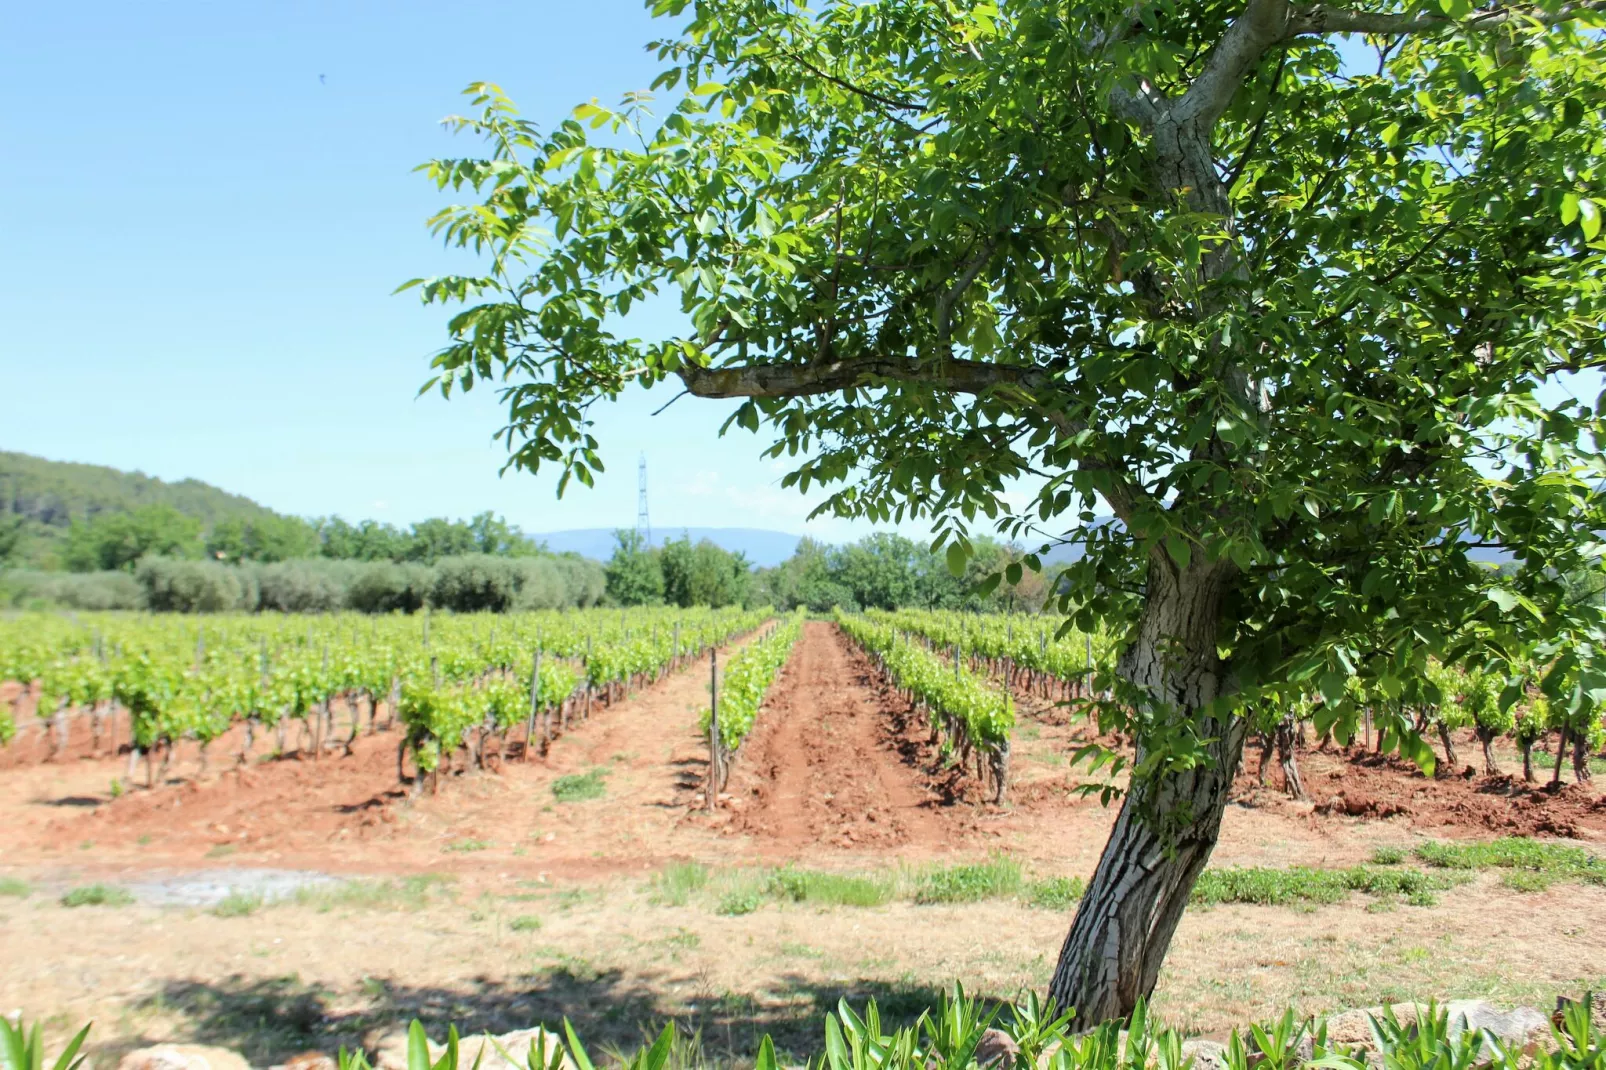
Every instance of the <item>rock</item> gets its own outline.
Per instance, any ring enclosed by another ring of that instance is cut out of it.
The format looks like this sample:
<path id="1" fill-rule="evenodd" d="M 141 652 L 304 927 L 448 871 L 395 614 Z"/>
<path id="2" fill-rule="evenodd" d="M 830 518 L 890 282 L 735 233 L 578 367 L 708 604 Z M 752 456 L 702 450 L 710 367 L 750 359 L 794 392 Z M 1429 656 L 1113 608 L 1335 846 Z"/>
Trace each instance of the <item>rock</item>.
<path id="1" fill-rule="evenodd" d="M 283 1063 L 269 1069 L 272 1070 L 337 1070 L 337 1063 L 335 1059 L 327 1054 L 315 1051 L 308 1051 L 291 1057 Z"/>
<path id="2" fill-rule="evenodd" d="M 1192 1038 L 1182 1042 L 1180 1052 L 1185 1063 L 1190 1059 L 1195 1070 L 1225 1070 L 1227 1063 L 1227 1046 L 1221 1042 L 1204 1038 Z"/>
<path id="3" fill-rule="evenodd" d="M 190 1045 L 160 1045 L 131 1051 L 119 1061 L 118 1070 L 251 1070 L 242 1055 L 227 1049 Z"/>
<path id="4" fill-rule="evenodd" d="M 1502 1043 L 1522 1053 L 1531 1055 L 1540 1050 L 1550 1036 L 1549 1021 L 1540 1011 L 1524 1007 L 1505 1012 L 1482 1000 L 1454 1000 L 1440 1006 L 1440 1011 L 1448 1016 L 1449 1036 L 1453 1043 L 1468 1030 L 1486 1030 Z M 1370 1050 L 1375 1046 L 1369 1019 L 1384 1017 L 1384 1007 L 1344 1012 L 1326 1019 L 1328 1044 L 1330 1048 L 1359 1048 Z M 1402 1026 L 1413 1026 L 1427 1009 L 1426 1004 L 1400 1003 L 1387 1008 Z M 1493 1056 L 1492 1050 L 1486 1050 L 1486 1056 Z"/>
<path id="5" fill-rule="evenodd" d="M 474 1066 L 478 1058 L 480 1070 L 525 1070 L 527 1054 L 544 1034 L 546 1045 L 546 1062 L 550 1063 L 553 1052 L 561 1049 L 561 1039 L 554 1033 L 537 1027 L 489 1037 L 483 1033 L 459 1037 L 459 1066 L 466 1069 Z M 373 1065 L 376 1070 L 408 1070 L 408 1033 L 403 1030 L 384 1035 L 373 1046 Z M 439 1060 L 446 1046 L 431 1041 L 429 1048 L 431 1061 Z M 565 1054 L 563 1064 L 565 1070 L 574 1070 L 574 1065 Z"/>
<path id="6" fill-rule="evenodd" d="M 979 1067 L 984 1068 L 995 1066 L 1013 1066 L 1013 1060 L 1019 1053 L 1019 1047 L 1010 1036 L 1000 1030 L 990 1028 L 983 1033 L 975 1049 L 974 1058 Z"/>

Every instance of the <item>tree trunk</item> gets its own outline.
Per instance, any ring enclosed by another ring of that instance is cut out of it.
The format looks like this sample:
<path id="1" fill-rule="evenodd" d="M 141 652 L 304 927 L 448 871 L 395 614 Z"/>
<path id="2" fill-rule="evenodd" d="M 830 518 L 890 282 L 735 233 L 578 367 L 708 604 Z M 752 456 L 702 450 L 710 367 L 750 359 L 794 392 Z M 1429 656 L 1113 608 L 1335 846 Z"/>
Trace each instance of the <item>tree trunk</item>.
<path id="1" fill-rule="evenodd" d="M 1460 767 L 1451 732 L 1448 726 L 1443 720 L 1439 720 L 1436 727 L 1446 756 L 1445 768 L 1440 775 L 1454 775 L 1459 772 Z"/>
<path id="2" fill-rule="evenodd" d="M 1485 775 L 1490 776 L 1499 776 L 1499 771 L 1493 751 L 1494 732 L 1480 725 L 1475 728 L 1475 732 L 1480 742 L 1484 759 Z"/>
<path id="3" fill-rule="evenodd" d="M 1260 755 L 1257 771 L 1257 779 L 1259 787 L 1267 787 L 1269 780 L 1269 774 L 1274 752 L 1273 733 L 1259 733 Z"/>
<path id="4" fill-rule="evenodd" d="M 1308 797 L 1300 776 L 1295 755 L 1296 726 L 1295 717 L 1291 713 L 1285 715 L 1278 725 L 1276 732 L 1277 751 L 1284 782 L 1285 793 L 1296 800 L 1304 800 Z"/>
<path id="5" fill-rule="evenodd" d="M 1236 574 L 1229 562 L 1201 563 L 1179 573 L 1168 560 L 1154 556 L 1148 568 L 1148 601 L 1135 639 L 1120 657 L 1119 673 L 1147 697 L 1154 716 L 1175 723 L 1192 721 L 1205 753 L 1191 768 L 1165 768 L 1131 785 L 1062 948 L 1047 995 L 1060 1008 L 1074 1008 L 1079 1030 L 1130 1013 L 1138 1000 L 1150 995 L 1193 885 L 1214 848 L 1247 731 L 1246 719 L 1204 715 L 1204 708 L 1236 687 L 1217 656 L 1221 601 Z M 1142 766 L 1145 756 L 1141 739 L 1133 768 Z"/>
<path id="6" fill-rule="evenodd" d="M 1589 753 L 1586 735 L 1584 732 L 1575 732 L 1572 758 L 1575 781 L 1580 784 L 1589 784 L 1592 780 L 1592 776 L 1589 766 Z"/>
<path id="7" fill-rule="evenodd" d="M 1524 739 L 1519 741 L 1522 759 L 1524 782 L 1533 784 L 1536 780 L 1532 758 L 1533 740 Z"/>

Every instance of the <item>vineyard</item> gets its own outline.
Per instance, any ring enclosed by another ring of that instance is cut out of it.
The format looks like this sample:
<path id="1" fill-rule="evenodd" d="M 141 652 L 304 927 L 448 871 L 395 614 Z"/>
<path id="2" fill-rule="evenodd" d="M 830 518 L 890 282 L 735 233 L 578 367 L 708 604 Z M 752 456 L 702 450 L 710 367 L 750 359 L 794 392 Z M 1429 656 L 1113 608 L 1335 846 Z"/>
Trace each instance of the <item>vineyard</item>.
<path id="1" fill-rule="evenodd" d="M 124 1011 L 202 1035 L 271 1006 L 282 1021 L 320 1006 L 317 1034 L 360 1040 L 352 1023 L 455 1006 L 479 1023 L 570 1015 L 622 1044 L 643 1009 L 736 1027 L 756 1014 L 788 1031 L 815 1014 L 814 992 L 898 992 L 902 977 L 962 975 L 995 992 L 1042 984 L 1042 950 L 1058 940 L 1112 817 L 1084 788 L 1107 778 L 1068 759 L 1093 744 L 1129 754 L 1130 743 L 1100 725 L 1115 694 L 1110 636 L 1054 632 L 1041 617 L 912 611 L 841 614 L 827 621 L 768 611 L 592 610 L 500 616 L 22 616 L 3 621 L 9 746 L 0 750 L 0 889 L 35 888 L 0 915 L 38 918 L 39 939 L 17 931 L 17 963 L 42 957 L 77 967 L 27 979 L 25 1006 Z M 1253 747 L 1216 855 L 1212 895 L 1268 906 L 1190 908 L 1166 1012 L 1209 1027 L 1253 1006 L 1303 1001 L 1311 970 L 1355 1004 L 1397 994 L 1364 976 L 1370 960 L 1445 946 L 1460 975 L 1490 980 L 1511 961 L 1537 962 L 1565 978 L 1600 893 L 1594 885 L 1521 893 L 1398 867 L 1422 836 L 1495 837 L 1515 815 L 1527 830 L 1594 840 L 1606 834 L 1606 807 L 1586 784 L 1527 802 L 1489 791 L 1495 779 L 1431 776 L 1363 748 L 1322 746 L 1318 694 L 1294 710 L 1288 744 L 1310 795 L 1397 790 L 1404 809 L 1355 815 L 1256 789 Z M 1256 945 L 1277 984 L 1254 998 L 1219 982 L 1221 949 L 1262 923 L 1241 911 L 1285 911 L 1287 923 Z M 1438 682 L 1451 745 L 1478 750 L 1476 710 L 1498 708 L 1497 680 L 1447 674 Z M 1519 773 L 1519 728 L 1544 707 L 1525 696 L 1487 744 L 1492 761 Z M 163 931 L 140 956 L 104 961 L 127 917 Z M 146 898 L 199 881 L 225 895 L 176 909 Z M 1435 992 L 1436 960 L 1406 957 L 1389 972 Z M 1536 776 L 1555 775 L 1556 728 L 1531 749 Z M 280 1056 L 323 1042 L 310 1037 L 270 1042 Z M 1278 721 L 1266 721 L 1274 773 Z M 1381 928 L 1366 912 L 1400 908 Z M 0 968 L 0 989 L 23 983 Z"/>
<path id="2" fill-rule="evenodd" d="M 402 730 L 397 755 L 397 778 L 438 790 L 440 771 L 456 760 L 484 769 L 486 762 L 543 752 L 574 718 L 588 718 L 595 703 L 613 704 L 627 691 L 661 678 L 733 636 L 752 630 L 769 617 L 769 610 L 602 610 L 477 617 L 210 617 L 201 622 L 177 617 L 106 615 L 16 617 L 0 623 L 0 678 L 21 684 L 9 710 L 0 711 L 0 740 L 10 741 L 30 720 L 55 754 L 67 747 L 73 724 L 88 721 L 92 752 L 127 741 L 130 778 L 143 757 L 148 788 L 165 779 L 178 740 L 194 740 L 204 774 L 211 744 L 237 725 L 245 731 L 233 764 L 246 766 L 259 733 L 270 734 L 278 754 L 288 753 L 293 730 L 296 751 L 317 760 L 334 747 L 348 754 L 360 733 L 376 731 L 382 709 Z"/>

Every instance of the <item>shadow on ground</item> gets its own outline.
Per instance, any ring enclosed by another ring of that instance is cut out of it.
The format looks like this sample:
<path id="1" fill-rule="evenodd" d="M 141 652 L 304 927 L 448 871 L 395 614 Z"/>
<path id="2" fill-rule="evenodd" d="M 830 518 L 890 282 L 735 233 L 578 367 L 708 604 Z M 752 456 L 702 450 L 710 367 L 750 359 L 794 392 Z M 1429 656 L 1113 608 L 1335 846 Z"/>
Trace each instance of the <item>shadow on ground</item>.
<path id="1" fill-rule="evenodd" d="M 455 987 L 412 986 L 386 979 L 367 978 L 357 991 L 340 993 L 307 985 L 293 977 L 266 979 L 236 976 L 216 981 L 170 980 L 134 1008 L 169 1019 L 175 1041 L 220 1046 L 238 1051 L 254 1066 L 270 1066 L 304 1051 L 370 1048 L 417 1017 L 438 1042 L 452 1023 L 462 1033 L 505 1032 L 538 1023 L 559 1028 L 566 1017 L 593 1056 L 633 1050 L 671 1019 L 684 1034 L 701 1037 L 702 1061 L 750 1063 L 764 1034 L 771 1035 L 778 1049 L 801 1060 L 821 1048 L 823 1016 L 844 998 L 858 1010 L 873 997 L 886 1025 L 912 1024 L 924 1010 L 940 1004 L 944 993 L 939 988 L 864 980 L 828 985 L 793 976 L 780 978 L 765 998 L 697 991 L 695 979 L 643 977 L 624 978 L 618 971 L 575 972 L 561 967 L 516 980 L 466 981 Z M 139 1045 L 127 1039 L 104 1053 L 116 1054 Z"/>

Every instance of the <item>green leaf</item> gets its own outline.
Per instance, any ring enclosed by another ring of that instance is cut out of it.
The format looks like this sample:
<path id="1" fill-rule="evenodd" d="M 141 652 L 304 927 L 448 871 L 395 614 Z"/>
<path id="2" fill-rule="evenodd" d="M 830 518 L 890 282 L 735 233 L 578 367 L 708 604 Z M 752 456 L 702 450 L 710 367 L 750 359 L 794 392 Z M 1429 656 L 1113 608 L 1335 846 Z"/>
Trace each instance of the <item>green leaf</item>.
<path id="1" fill-rule="evenodd" d="M 432 1064 L 430 1059 L 428 1039 L 421 1021 L 414 1019 L 408 1029 L 408 1070 L 432 1070 Z"/>
<path id="2" fill-rule="evenodd" d="M 1180 570 L 1188 569 L 1191 559 L 1191 548 L 1185 538 L 1175 535 L 1170 535 L 1165 538 L 1165 547 L 1170 557 Z"/>
<path id="3" fill-rule="evenodd" d="M 779 1070 L 771 1037 L 766 1033 L 761 1040 L 754 1066 L 754 1070 Z"/>
<path id="4" fill-rule="evenodd" d="M 956 578 L 960 578 L 964 576 L 968 555 L 965 545 L 957 539 L 949 543 L 945 555 L 946 565 L 950 574 Z"/>
<path id="5" fill-rule="evenodd" d="M 1601 231 L 1601 211 L 1594 200 L 1586 198 L 1579 198 L 1578 203 L 1579 224 L 1586 240 L 1593 241 Z"/>

